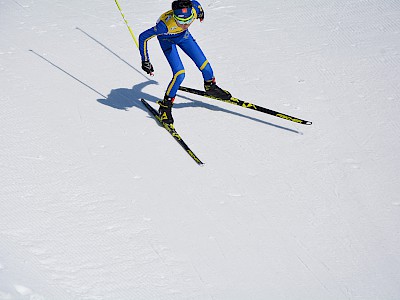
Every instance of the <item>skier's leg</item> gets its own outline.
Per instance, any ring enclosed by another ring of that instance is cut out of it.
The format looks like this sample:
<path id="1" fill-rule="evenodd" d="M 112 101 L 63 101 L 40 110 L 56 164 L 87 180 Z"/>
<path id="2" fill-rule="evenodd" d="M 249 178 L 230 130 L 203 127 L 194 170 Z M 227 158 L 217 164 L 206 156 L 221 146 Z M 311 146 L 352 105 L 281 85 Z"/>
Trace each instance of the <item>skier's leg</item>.
<path id="1" fill-rule="evenodd" d="M 168 86 L 166 91 L 166 95 L 171 98 L 175 97 L 178 89 L 185 77 L 185 72 L 184 67 L 180 58 L 175 44 L 170 41 L 166 38 L 159 38 L 159 42 L 164 54 L 166 57 L 169 63 L 173 73 L 173 76 Z"/>
<path id="2" fill-rule="evenodd" d="M 173 72 L 173 76 L 168 86 L 163 100 L 156 102 L 160 105 L 159 109 L 159 113 L 161 118 L 164 123 L 172 125 L 174 121 L 172 114 L 172 108 L 173 104 L 177 91 L 185 76 L 185 71 L 177 50 L 176 45 L 174 42 L 167 38 L 159 37 L 158 39 L 163 52 L 167 59 Z"/>
<path id="3" fill-rule="evenodd" d="M 196 65 L 202 73 L 204 80 L 204 87 L 207 94 L 214 97 L 224 99 L 231 99 L 231 94 L 217 86 L 213 72 L 210 64 L 199 46 L 189 32 L 188 35 L 183 38 L 178 44 L 185 53 L 194 61 Z"/>
<path id="4" fill-rule="evenodd" d="M 214 77 L 213 71 L 211 66 L 200 47 L 190 33 L 188 32 L 186 36 L 179 42 L 179 46 L 193 61 L 201 72 L 205 81 L 212 80 Z"/>

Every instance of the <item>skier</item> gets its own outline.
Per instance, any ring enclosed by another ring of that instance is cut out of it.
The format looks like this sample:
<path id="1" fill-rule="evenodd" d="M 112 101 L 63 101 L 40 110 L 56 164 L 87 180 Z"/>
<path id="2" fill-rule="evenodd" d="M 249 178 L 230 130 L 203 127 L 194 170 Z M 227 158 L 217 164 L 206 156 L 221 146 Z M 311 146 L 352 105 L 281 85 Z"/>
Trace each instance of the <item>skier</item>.
<path id="1" fill-rule="evenodd" d="M 162 14 L 158 20 L 155 26 L 141 33 L 139 37 L 139 46 L 142 62 L 142 69 L 148 74 L 153 75 L 154 69 L 150 61 L 147 46 L 148 41 L 153 37 L 157 36 L 162 50 L 170 65 L 173 73 L 172 79 L 168 86 L 163 100 L 156 103 L 160 105 L 159 110 L 160 116 L 163 122 L 170 125 L 173 129 L 173 119 L 171 111 L 176 94 L 185 76 L 185 70 L 177 50 L 177 45 L 191 58 L 202 73 L 204 80 L 204 89 L 208 95 L 224 99 L 231 99 L 231 94 L 217 86 L 211 66 L 199 46 L 190 33 L 188 29 L 195 19 L 204 20 L 204 12 L 198 1 L 182 0 L 177 0 L 172 2 L 172 9 Z"/>

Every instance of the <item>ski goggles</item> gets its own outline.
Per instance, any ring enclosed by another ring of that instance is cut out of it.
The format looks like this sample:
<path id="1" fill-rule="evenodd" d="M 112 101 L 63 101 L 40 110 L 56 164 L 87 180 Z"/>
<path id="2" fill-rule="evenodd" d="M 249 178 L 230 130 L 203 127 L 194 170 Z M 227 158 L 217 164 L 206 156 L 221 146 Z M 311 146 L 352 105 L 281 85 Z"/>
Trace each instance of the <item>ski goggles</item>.
<path id="1" fill-rule="evenodd" d="M 192 11 L 191 17 L 190 15 L 188 18 L 181 18 L 175 15 L 175 14 L 173 15 L 175 20 L 177 20 L 175 21 L 182 25 L 191 24 L 193 22 L 194 18 L 194 12 Z"/>

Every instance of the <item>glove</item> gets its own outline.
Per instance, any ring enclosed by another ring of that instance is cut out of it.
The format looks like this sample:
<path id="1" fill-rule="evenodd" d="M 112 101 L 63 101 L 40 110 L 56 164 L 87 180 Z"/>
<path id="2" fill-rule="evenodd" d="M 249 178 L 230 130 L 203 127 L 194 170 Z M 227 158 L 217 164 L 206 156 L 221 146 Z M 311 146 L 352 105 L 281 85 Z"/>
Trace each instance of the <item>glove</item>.
<path id="1" fill-rule="evenodd" d="M 204 18 L 204 11 L 200 5 L 198 6 L 199 10 L 199 14 L 198 12 L 197 17 L 200 21 L 201 22 L 203 22 Z"/>
<path id="2" fill-rule="evenodd" d="M 142 69 L 148 74 L 152 75 L 152 74 L 154 71 L 154 69 L 151 63 L 152 62 L 145 60 L 147 61 L 142 61 Z"/>

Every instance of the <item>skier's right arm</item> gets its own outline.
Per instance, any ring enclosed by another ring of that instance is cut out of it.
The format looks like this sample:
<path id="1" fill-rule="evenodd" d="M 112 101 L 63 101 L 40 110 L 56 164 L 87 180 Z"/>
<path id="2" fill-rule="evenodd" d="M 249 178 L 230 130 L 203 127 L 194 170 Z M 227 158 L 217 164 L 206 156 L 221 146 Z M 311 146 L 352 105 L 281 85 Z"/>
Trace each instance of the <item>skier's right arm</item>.
<path id="1" fill-rule="evenodd" d="M 139 35 L 139 49 L 141 57 L 142 63 L 142 68 L 146 73 L 151 74 L 154 70 L 149 57 L 147 44 L 149 40 L 158 35 L 168 32 L 168 30 L 164 22 L 159 21 L 155 26 L 150 28 L 143 32 Z"/>

